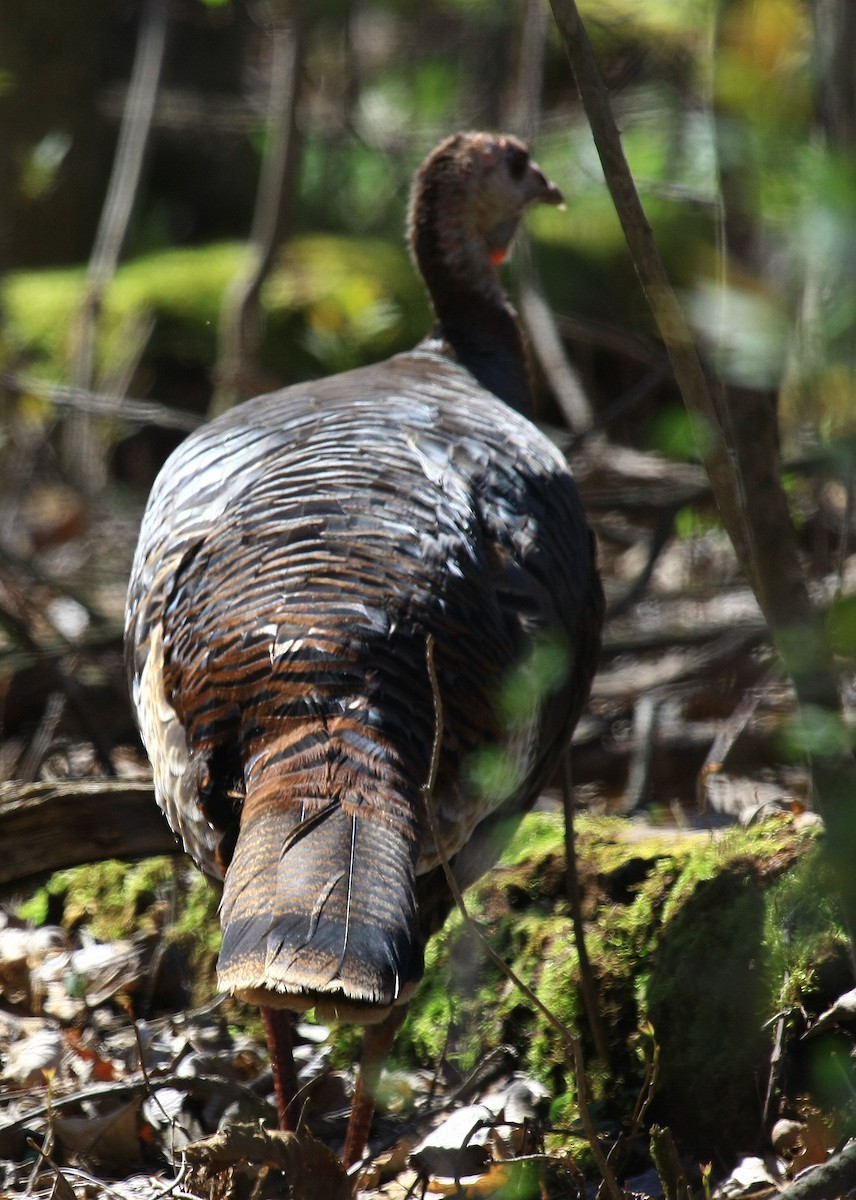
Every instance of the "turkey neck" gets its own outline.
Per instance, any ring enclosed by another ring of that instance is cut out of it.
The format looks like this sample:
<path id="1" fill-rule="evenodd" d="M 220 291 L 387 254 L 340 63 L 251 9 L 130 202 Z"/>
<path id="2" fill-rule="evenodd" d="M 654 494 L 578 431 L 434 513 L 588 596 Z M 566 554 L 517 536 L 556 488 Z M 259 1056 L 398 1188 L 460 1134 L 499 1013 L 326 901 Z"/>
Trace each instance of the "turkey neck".
<path id="1" fill-rule="evenodd" d="M 529 379 L 525 348 L 516 315 L 505 297 L 483 241 L 465 222 L 439 221 L 433 204 L 423 204 L 414 222 L 412 240 L 414 256 L 429 293 L 436 316 L 434 335 L 443 339 L 456 359 L 474 376 L 478 383 L 524 415 L 531 415 Z"/>

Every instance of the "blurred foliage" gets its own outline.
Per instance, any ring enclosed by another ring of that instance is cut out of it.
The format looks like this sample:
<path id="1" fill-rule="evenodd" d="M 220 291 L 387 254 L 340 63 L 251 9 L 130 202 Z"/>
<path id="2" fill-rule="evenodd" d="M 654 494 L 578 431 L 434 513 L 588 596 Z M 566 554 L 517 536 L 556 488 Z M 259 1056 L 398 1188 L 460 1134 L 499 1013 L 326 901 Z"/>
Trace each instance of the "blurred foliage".
<path id="1" fill-rule="evenodd" d="M 851 147 L 829 135 L 822 123 L 826 93 L 836 84 L 822 56 L 817 26 L 824 18 L 808 0 L 610 0 L 581 6 L 620 124 L 626 152 L 671 277 L 682 292 L 701 341 L 729 382 L 777 392 L 787 440 L 821 439 L 851 468 L 854 403 L 853 327 L 856 321 L 856 174 Z M 499 8 L 485 0 L 431 0 L 416 11 L 401 0 L 323 0 L 310 11 L 301 119 L 302 145 L 294 250 L 305 259 L 310 244 L 318 268 L 298 265 L 317 293 L 301 313 L 288 297 L 288 272 L 277 274 L 266 291 L 262 367 L 276 384 L 373 360 L 418 338 L 427 324 L 425 303 L 400 254 L 409 180 L 424 151 L 452 128 L 534 122 L 538 160 L 567 193 L 568 210 L 532 213 L 539 273 L 553 310 L 607 323 L 610 329 L 649 336 L 654 333 L 558 39 L 548 23 L 543 52 L 527 36 L 533 9 L 523 0 Z M 179 97 L 204 98 L 216 123 L 178 113 L 155 130 L 146 187 L 139 200 L 129 246 L 150 251 L 184 244 L 188 253 L 147 254 L 121 272 L 107 303 L 99 357 L 107 371 L 139 306 L 158 320 L 135 387 L 136 394 L 174 393 L 147 364 L 164 351 L 211 377 L 222 293 L 242 259 L 232 243 L 249 229 L 264 123 L 266 53 L 263 24 L 273 10 L 235 0 L 194 1 L 172 17 L 173 53 L 165 83 Z M 46 222 L 46 211 L 88 213 L 89 240 L 77 242 L 81 260 L 90 247 L 99 210 L 71 191 L 83 143 L 78 128 L 100 131 L 102 147 L 115 133 L 115 116 L 106 119 L 102 93 L 116 71 L 94 53 L 79 62 L 88 82 L 73 93 L 91 110 L 80 115 L 40 57 L 39 29 L 0 5 L 0 45 L 6 21 L 22 49 L 0 61 L 4 89 L 14 100 L 5 148 L 7 176 L 16 181 L 10 246 L 32 247 L 28 223 L 42 221 L 44 240 L 72 226 L 68 217 Z M 45 373 L 63 379 L 83 276 L 10 277 L 4 292 L 18 359 L 43 358 Z M 571 348 L 597 411 L 638 376 L 638 365 L 596 345 Z M 641 443 L 675 457 L 695 456 L 693 431 L 657 404 L 641 415 Z M 98 4 L 105 46 L 122 46 L 117 62 L 129 63 L 135 32 L 130 16 Z M 88 165 L 103 196 L 109 159 L 103 152 Z M 519 96 L 544 71 L 532 113 L 518 107 Z M 39 69 L 23 70 L 27 51 Z M 355 254 L 377 265 L 354 266 Z"/>
<path id="2" fill-rule="evenodd" d="M 294 239 L 268 280 L 263 297 L 265 328 L 261 351 L 264 365 L 286 381 L 339 370 L 381 357 L 412 344 L 427 328 L 428 314 L 423 292 L 402 248 L 368 239 L 319 236 Z M 100 321 L 99 372 L 105 376 L 123 362 L 128 327 L 143 315 L 156 321 L 148 352 L 151 358 L 168 356 L 172 361 L 213 366 L 222 293 L 242 261 L 243 248 L 237 243 L 159 251 L 123 264 L 108 292 Z M 5 281 L 5 303 L 8 331 L 31 370 L 47 379 L 63 378 L 83 282 L 81 268 L 13 273 Z"/>

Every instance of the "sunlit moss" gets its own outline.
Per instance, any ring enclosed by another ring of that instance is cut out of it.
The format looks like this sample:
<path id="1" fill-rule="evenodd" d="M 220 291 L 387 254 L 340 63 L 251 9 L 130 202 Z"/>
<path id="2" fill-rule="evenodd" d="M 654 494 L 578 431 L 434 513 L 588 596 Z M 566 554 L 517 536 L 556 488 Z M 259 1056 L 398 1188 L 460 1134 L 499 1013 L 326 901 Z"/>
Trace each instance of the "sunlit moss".
<path id="1" fill-rule="evenodd" d="M 428 327 L 427 301 L 402 246 L 375 240 L 317 236 L 291 241 L 264 287 L 262 299 L 265 318 L 261 357 L 286 380 L 352 367 L 413 344 Z M 122 264 L 106 292 L 99 324 L 97 359 L 101 372 L 125 362 L 129 337 L 141 318 L 153 318 L 154 326 L 147 353 L 213 368 L 221 309 L 228 286 L 244 265 L 245 247 L 237 242 L 154 252 Z M 5 279 L 3 292 L 9 336 L 25 350 L 33 371 L 55 380 L 65 378 L 73 349 L 77 317 L 85 294 L 85 272 L 81 267 L 13 273 Z"/>
<path id="2" fill-rule="evenodd" d="M 661 409 L 646 423 L 641 439 L 644 445 L 655 450 L 669 458 L 684 461 L 697 461 L 705 451 L 707 436 L 703 428 L 683 407 L 669 406 Z"/>

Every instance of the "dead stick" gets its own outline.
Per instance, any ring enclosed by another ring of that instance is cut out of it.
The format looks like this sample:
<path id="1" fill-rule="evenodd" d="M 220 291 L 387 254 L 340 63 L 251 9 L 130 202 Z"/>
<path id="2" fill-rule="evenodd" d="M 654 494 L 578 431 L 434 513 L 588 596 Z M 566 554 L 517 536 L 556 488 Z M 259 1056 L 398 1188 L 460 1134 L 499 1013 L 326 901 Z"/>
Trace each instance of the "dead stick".
<path id="1" fill-rule="evenodd" d="M 817 709 L 827 720 L 840 721 L 841 705 L 837 675 L 823 624 L 812 606 L 780 477 L 781 465 L 770 417 L 756 397 L 742 396 L 762 423 L 763 437 L 751 436 L 746 418 L 732 404 L 721 379 L 713 378 L 715 392 L 711 389 L 692 336 L 664 266 L 628 166 L 602 77 L 575 0 L 551 0 L 551 5 L 583 103 L 611 195 L 641 283 L 670 357 L 687 411 L 701 428 L 700 451 L 726 528 L 793 681 L 801 709 Z M 856 971 L 856 886 L 852 866 L 856 834 L 851 815 L 856 776 L 856 759 L 850 749 L 809 748 L 808 755 L 817 806 L 828 828 L 827 857 L 833 871 L 835 892 L 849 937 L 851 960 Z"/>
<path id="2" fill-rule="evenodd" d="M 535 994 L 532 990 L 499 955 L 471 917 L 441 841 L 433 803 L 433 791 L 438 771 L 443 729 L 443 708 L 433 656 L 434 644 L 433 636 L 429 634 L 426 640 L 426 663 L 432 690 L 435 718 L 435 729 L 428 780 L 423 790 L 428 821 L 447 884 L 469 934 L 479 943 L 490 960 L 500 971 L 538 1010 L 558 1032 L 572 1053 L 577 1081 L 577 1091 L 581 1118 L 589 1140 L 591 1150 L 612 1200 L 623 1200 L 623 1192 L 606 1160 L 587 1108 L 583 1059 L 579 1040 L 571 1031 Z"/>
<path id="3" fill-rule="evenodd" d="M 579 965 L 582 997 L 597 1056 L 606 1067 L 609 1062 L 609 1052 L 597 1000 L 590 960 L 588 956 L 581 912 L 579 883 L 574 832 L 574 803 L 570 756 L 569 750 L 566 750 L 563 762 L 562 783 L 567 896 Z"/>

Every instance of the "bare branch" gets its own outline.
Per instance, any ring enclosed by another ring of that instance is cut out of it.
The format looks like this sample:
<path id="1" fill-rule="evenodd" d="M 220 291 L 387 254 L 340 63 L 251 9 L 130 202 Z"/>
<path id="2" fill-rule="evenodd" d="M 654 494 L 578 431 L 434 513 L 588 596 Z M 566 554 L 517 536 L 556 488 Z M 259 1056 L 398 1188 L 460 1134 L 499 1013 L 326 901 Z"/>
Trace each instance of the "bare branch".
<path id="1" fill-rule="evenodd" d="M 30 376 L 22 376 L 11 372 L 2 374 L 2 385 L 15 393 L 23 393 L 47 400 L 55 406 L 86 414 L 107 416 L 141 425 L 191 432 L 203 423 L 203 418 L 193 413 L 168 407 L 155 401 L 135 399 L 125 396 L 117 399 L 116 395 L 55 383 L 48 383 Z"/>
<path id="2" fill-rule="evenodd" d="M 169 7 L 168 0 L 149 0 L 143 10 L 141 31 L 109 185 L 89 265 L 86 290 L 78 322 L 77 342 L 72 369 L 73 381 L 78 389 L 91 390 L 95 374 L 95 350 L 98 321 L 105 291 L 114 274 L 125 239 L 138 192 L 144 158 L 150 132 L 165 49 Z M 67 425 L 64 449 L 67 467 L 84 491 L 91 494 L 98 489 L 104 477 L 105 463 L 96 443 L 89 413 L 76 413 Z"/>
<path id="3" fill-rule="evenodd" d="M 219 335 L 218 382 L 209 415 L 217 415 L 260 389 L 255 384 L 260 333 L 260 295 L 262 286 L 271 269 L 279 242 L 289 222 L 299 158 L 297 111 L 304 47 L 305 17 L 302 0 L 281 1 L 268 29 L 271 55 L 266 142 L 245 265 L 228 288 L 222 307 Z"/>
<path id="4" fill-rule="evenodd" d="M 523 283 L 520 299 L 520 309 L 536 356 L 570 430 L 576 434 L 589 430 L 594 420 L 592 409 L 581 381 L 565 355 L 555 320 L 541 292 L 531 276 Z"/>

